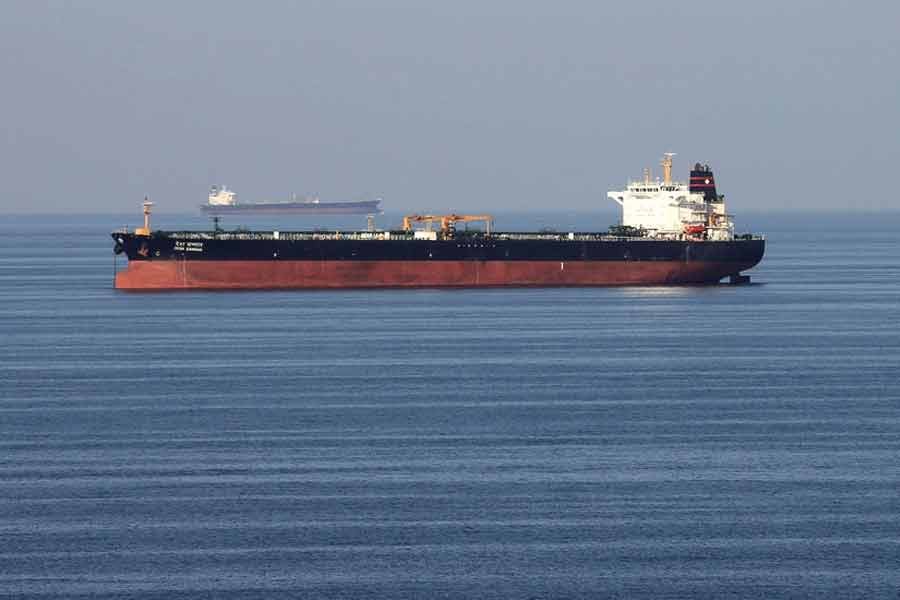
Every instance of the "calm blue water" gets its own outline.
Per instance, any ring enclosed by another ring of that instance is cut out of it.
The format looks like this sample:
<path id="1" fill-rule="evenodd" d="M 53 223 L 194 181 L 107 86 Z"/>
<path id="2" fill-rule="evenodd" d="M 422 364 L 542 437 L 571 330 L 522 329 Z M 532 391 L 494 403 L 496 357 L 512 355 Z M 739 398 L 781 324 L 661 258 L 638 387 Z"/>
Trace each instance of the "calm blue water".
<path id="1" fill-rule="evenodd" d="M 134 217 L 5 217 L 0 234 L 0 597 L 635 598 L 896 597 L 900 588 L 900 215 L 874 217 L 750 219 L 770 240 L 766 258 L 747 287 L 129 294 L 112 291 L 111 230 Z"/>

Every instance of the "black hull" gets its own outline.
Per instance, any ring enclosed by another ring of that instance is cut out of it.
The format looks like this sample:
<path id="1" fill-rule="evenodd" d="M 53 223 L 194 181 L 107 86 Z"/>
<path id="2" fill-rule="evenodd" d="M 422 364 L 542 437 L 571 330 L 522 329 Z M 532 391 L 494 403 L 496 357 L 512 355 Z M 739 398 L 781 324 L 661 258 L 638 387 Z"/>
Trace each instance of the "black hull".
<path id="1" fill-rule="evenodd" d="M 176 234 L 156 232 L 149 236 L 138 236 L 132 233 L 113 233 L 117 246 L 132 260 L 186 260 L 190 261 L 221 260 L 261 261 L 282 260 L 355 261 L 426 261 L 433 262 L 466 260 L 479 261 L 635 261 L 663 261 L 737 263 L 754 265 L 760 261 L 765 249 L 765 240 L 757 238 L 728 241 L 671 241 L 640 239 L 613 239 L 569 240 L 562 236 L 557 239 L 510 239 L 504 236 L 525 234 L 461 235 L 451 240 L 415 240 L 394 234 L 403 239 L 327 239 L 328 233 L 279 234 L 279 239 L 273 239 L 272 234 L 219 234 L 195 232 Z"/>

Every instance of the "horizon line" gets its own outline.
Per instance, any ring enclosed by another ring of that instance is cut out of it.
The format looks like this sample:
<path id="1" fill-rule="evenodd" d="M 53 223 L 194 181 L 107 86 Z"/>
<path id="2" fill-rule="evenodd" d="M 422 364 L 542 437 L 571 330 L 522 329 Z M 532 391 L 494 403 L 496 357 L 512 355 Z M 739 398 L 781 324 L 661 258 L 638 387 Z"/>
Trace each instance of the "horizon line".
<path id="1" fill-rule="evenodd" d="M 859 209 L 840 207 L 841 208 L 807 209 L 783 208 L 742 210 L 739 214 L 752 216 L 769 215 L 808 215 L 813 214 L 836 215 L 855 215 L 900 213 L 900 207 L 869 208 Z M 618 213 L 615 208 L 606 209 L 575 208 L 560 207 L 552 210 L 516 207 L 511 209 L 489 209 L 496 214 L 577 214 L 581 215 Z M 0 216 L 112 216 L 140 214 L 140 210 L 118 211 L 5 211 L 0 208 Z M 155 210 L 153 214 L 160 215 L 197 217 L 206 215 L 194 211 L 177 211 Z M 423 209 L 410 209 L 398 208 L 385 210 L 377 214 L 396 214 L 416 212 L 422 213 Z M 339 215 L 308 215 L 312 217 L 341 218 L 363 217 L 367 215 L 362 214 L 356 215 L 347 214 Z M 446 213 L 463 212 L 459 209 L 446 209 Z M 268 218 L 270 215 L 254 215 L 253 218 Z"/>

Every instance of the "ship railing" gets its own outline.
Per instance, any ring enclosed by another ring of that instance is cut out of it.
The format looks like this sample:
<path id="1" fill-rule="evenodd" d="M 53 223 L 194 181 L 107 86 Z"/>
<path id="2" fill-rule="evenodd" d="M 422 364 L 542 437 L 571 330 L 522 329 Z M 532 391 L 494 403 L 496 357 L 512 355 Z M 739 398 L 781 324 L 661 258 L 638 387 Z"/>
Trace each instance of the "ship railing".
<path id="1" fill-rule="evenodd" d="M 223 232 L 201 231 L 168 232 L 171 238 L 181 240 L 217 240 L 304 241 L 327 240 L 368 241 L 416 241 L 412 232 L 402 231 L 364 231 L 262 232 L 241 231 Z M 489 238 L 498 240 L 547 241 L 614 241 L 621 242 L 664 241 L 672 238 L 647 236 L 643 237 L 614 235 L 603 232 L 493 232 Z M 734 240 L 764 240 L 765 236 L 747 233 L 735 235 Z M 485 237 L 483 233 L 470 232 L 462 234 L 458 233 L 457 237 L 477 235 Z M 127 233 L 128 229 L 123 229 L 122 233 Z"/>
<path id="2" fill-rule="evenodd" d="M 174 239 L 187 240 L 222 240 L 227 241 L 238 240 L 285 241 L 336 240 L 366 241 L 371 240 L 413 240 L 413 234 L 406 232 L 361 231 L 357 232 L 326 231 L 318 232 L 262 232 L 238 231 L 234 232 L 190 231 L 172 232 L 168 235 Z"/>
<path id="3" fill-rule="evenodd" d="M 414 233 L 405 231 L 345 232 L 338 231 L 324 232 L 266 232 L 234 231 L 228 232 L 196 231 L 180 231 L 167 234 L 174 239 L 185 240 L 218 240 L 229 241 L 234 240 L 291 241 L 328 240 L 377 241 L 392 240 L 414 240 Z M 590 241 L 613 240 L 617 241 L 634 240 L 648 240 L 653 238 L 618 236 L 605 233 L 571 232 L 498 232 L 491 234 L 490 238 L 503 240 L 544 241 Z M 479 236 L 488 237 L 482 232 L 457 232 L 456 238 Z"/>

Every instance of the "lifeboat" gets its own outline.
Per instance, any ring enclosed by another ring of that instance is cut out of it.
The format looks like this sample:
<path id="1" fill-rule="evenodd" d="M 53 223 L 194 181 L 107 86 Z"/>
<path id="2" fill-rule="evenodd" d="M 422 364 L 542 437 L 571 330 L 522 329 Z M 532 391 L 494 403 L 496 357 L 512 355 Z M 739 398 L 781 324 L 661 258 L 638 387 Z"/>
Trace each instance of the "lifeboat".
<path id="1" fill-rule="evenodd" d="M 702 235 L 706 230 L 706 226 L 702 224 L 690 224 L 684 226 L 684 232 L 689 235 Z"/>

